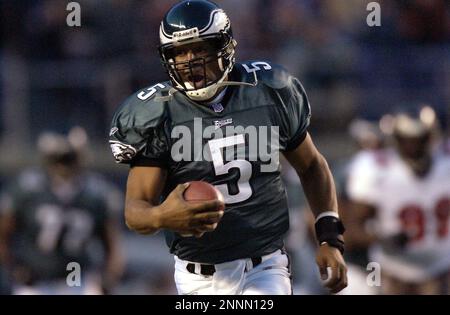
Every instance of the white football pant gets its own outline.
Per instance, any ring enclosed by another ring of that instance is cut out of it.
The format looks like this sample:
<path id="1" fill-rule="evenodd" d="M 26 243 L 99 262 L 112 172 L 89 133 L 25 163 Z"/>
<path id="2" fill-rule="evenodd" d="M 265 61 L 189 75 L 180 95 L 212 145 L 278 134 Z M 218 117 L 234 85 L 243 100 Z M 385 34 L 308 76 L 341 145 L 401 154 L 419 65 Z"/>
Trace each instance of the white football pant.
<path id="1" fill-rule="evenodd" d="M 182 260 L 175 256 L 175 282 L 179 295 L 292 295 L 292 289 L 291 276 L 289 264 L 289 259 L 286 253 L 278 250 L 273 253 L 262 257 L 261 263 L 254 267 L 251 259 L 241 259 L 215 265 L 215 273 L 211 276 L 207 276 L 200 274 L 200 263 L 193 263 L 195 266 L 195 273 L 192 273 L 187 270 L 187 265 L 192 262 Z"/>

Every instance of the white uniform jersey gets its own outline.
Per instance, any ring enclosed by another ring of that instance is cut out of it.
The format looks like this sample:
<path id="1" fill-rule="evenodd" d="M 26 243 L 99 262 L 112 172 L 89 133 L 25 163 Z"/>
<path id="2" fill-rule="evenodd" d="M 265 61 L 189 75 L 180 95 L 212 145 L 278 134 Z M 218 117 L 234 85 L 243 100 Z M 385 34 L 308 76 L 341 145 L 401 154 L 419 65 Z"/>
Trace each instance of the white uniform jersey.
<path id="1" fill-rule="evenodd" d="M 450 269 L 450 155 L 436 154 L 434 158 L 432 168 L 426 177 L 420 178 L 415 175 L 412 170 L 399 156 L 393 149 L 373 152 L 362 152 L 352 162 L 349 169 L 349 179 L 347 185 L 347 193 L 352 200 L 372 205 L 376 208 L 376 215 L 372 226 L 377 236 L 381 239 L 387 239 L 403 232 L 407 234 L 409 238 L 407 245 L 402 249 L 376 245 L 370 249 L 370 259 L 381 264 L 382 270 L 406 281 L 421 281 Z"/>

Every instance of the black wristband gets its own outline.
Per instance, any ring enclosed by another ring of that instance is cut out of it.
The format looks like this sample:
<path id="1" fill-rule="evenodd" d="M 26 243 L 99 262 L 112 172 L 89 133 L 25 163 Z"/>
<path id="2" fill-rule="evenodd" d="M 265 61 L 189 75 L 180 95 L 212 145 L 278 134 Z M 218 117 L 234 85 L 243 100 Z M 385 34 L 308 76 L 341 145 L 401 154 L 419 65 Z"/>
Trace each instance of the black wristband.
<path id="1" fill-rule="evenodd" d="M 320 245 L 324 242 L 331 246 L 337 248 L 343 255 L 344 251 L 344 242 L 343 235 L 345 231 L 345 228 L 339 218 L 332 216 L 324 216 L 318 220 L 315 224 L 316 236 Z"/>

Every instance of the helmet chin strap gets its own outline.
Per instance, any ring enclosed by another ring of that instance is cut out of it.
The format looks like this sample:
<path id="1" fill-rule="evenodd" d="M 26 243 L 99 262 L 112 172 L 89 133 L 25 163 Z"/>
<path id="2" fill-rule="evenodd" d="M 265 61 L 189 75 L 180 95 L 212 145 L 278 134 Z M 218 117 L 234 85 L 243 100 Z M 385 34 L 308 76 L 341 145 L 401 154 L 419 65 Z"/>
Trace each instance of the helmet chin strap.
<path id="1" fill-rule="evenodd" d="M 219 82 L 214 85 L 215 91 L 214 95 L 213 97 L 217 95 L 218 94 L 217 92 L 221 87 L 232 86 L 243 86 L 256 87 L 258 83 L 256 72 L 253 72 L 254 78 L 254 82 L 252 83 L 245 82 L 231 81 L 223 81 Z M 200 100 L 200 99 L 196 101 L 198 101 L 202 102 L 206 100 Z"/>
<path id="2" fill-rule="evenodd" d="M 258 80 L 256 73 L 256 71 L 253 71 L 254 82 L 252 83 L 245 82 L 231 81 L 226 81 L 220 82 L 216 84 L 217 90 L 221 87 L 232 86 L 244 86 L 255 87 L 257 86 L 259 81 Z M 163 102 L 168 101 L 172 98 L 175 93 L 180 92 L 182 92 L 177 89 L 173 88 L 171 88 L 167 96 L 161 96 L 155 97 L 155 101 Z M 195 100 L 200 102 L 203 100 Z"/>
<path id="3" fill-rule="evenodd" d="M 256 71 L 253 71 L 254 78 L 254 82 L 252 83 L 244 82 L 230 81 L 226 81 L 218 83 L 217 84 L 218 87 L 231 86 L 245 86 L 256 87 L 258 84 L 258 79 L 256 73 Z"/>

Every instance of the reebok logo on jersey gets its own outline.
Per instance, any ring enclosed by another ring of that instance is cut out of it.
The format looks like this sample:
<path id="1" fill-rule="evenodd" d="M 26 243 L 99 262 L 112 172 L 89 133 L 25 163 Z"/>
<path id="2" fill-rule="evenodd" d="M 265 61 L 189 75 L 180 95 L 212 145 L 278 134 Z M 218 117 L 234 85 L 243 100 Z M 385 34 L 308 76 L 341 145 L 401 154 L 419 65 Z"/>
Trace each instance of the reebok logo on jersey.
<path id="1" fill-rule="evenodd" d="M 228 119 L 215 121 L 214 120 L 215 129 L 218 129 L 222 127 L 233 123 L 233 119 L 231 118 Z"/>

